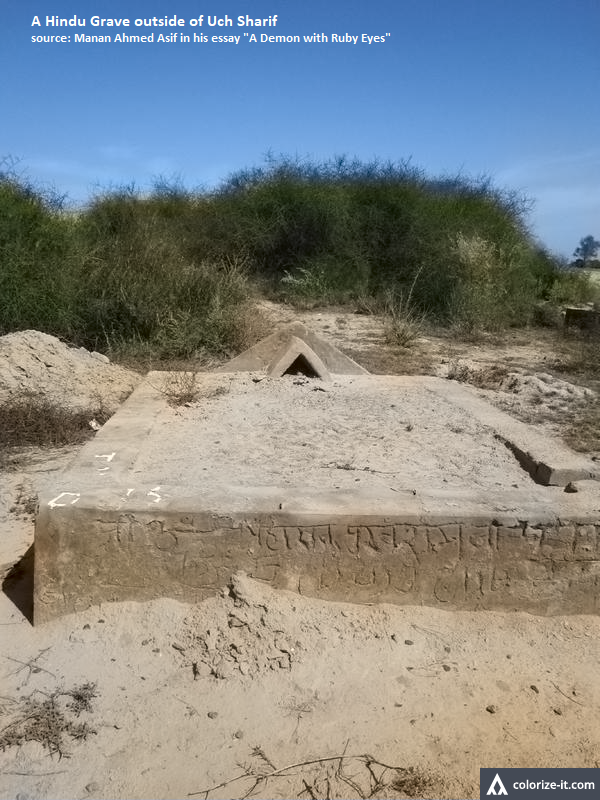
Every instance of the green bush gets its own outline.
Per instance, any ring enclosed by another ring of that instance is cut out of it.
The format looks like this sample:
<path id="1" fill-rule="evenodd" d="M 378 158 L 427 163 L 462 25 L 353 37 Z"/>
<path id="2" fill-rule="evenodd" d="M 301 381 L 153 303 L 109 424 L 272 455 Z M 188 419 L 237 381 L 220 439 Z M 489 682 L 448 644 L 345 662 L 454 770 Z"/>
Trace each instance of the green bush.
<path id="1" fill-rule="evenodd" d="M 302 304 L 363 302 L 387 309 L 394 340 L 412 336 L 425 317 L 469 331 L 529 323 L 541 302 L 550 305 L 588 296 L 590 282 L 564 273 L 556 259 L 535 244 L 526 227 L 527 202 L 513 193 L 495 189 L 487 179 L 429 178 L 407 163 L 358 162 L 343 158 L 317 163 L 280 158 L 268 160 L 264 167 L 234 173 L 215 191 L 190 191 L 160 178 L 146 195 L 131 185 L 102 193 L 76 214 L 67 212 L 55 194 L 38 190 L 9 170 L 0 173 L 0 333 L 33 327 L 97 349 L 141 352 L 167 358 L 234 352 L 251 343 L 256 320 L 248 309 L 254 287 L 259 286 Z"/>
<path id="2" fill-rule="evenodd" d="M 54 334 L 67 336 L 73 333 L 77 325 L 74 297 L 75 282 L 71 243 L 73 221 L 63 210 L 61 198 L 50 192 L 41 192 L 9 170 L 0 173 L 0 298 L 0 335 L 17 329 L 36 328 Z"/>
<path id="3" fill-rule="evenodd" d="M 293 299 L 340 302 L 366 296 L 384 298 L 391 294 L 405 297 L 410 289 L 413 308 L 445 321 L 456 313 L 457 294 L 464 298 L 467 293 L 461 283 L 469 278 L 456 248 L 457 236 L 478 237 L 497 250 L 522 252 L 518 259 L 501 256 L 500 262 L 508 262 L 514 277 L 521 268 L 524 282 L 529 282 L 532 263 L 527 251 L 533 250 L 524 222 L 527 204 L 515 195 L 495 190 L 487 180 L 451 179 L 433 180 L 406 164 L 361 163 L 342 160 L 317 164 L 282 159 L 268 163 L 265 168 L 242 172 L 230 177 L 217 195 L 222 214 L 241 237 L 254 270 Z"/>
<path id="4" fill-rule="evenodd" d="M 86 280 L 80 284 L 79 302 L 85 321 L 85 336 L 91 345 L 127 349 L 127 343 L 145 342 L 161 357 L 188 357 L 201 352 L 227 352 L 234 349 L 244 317 L 243 310 L 250 294 L 244 261 L 234 256 L 215 261 L 193 256 L 181 227 L 190 211 L 188 199 L 181 197 L 155 197 L 145 200 L 127 191 L 96 199 L 81 221 L 80 239 Z"/>

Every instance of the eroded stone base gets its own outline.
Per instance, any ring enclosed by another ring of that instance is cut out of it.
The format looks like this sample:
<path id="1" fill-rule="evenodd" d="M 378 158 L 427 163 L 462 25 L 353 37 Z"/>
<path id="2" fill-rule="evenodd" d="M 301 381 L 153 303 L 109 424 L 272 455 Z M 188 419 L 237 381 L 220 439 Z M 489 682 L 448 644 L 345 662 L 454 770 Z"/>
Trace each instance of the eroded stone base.
<path id="1" fill-rule="evenodd" d="M 107 601 L 144 600 L 169 597 L 188 602 L 198 602 L 222 589 L 238 569 L 273 586 L 324 599 L 355 602 L 438 605 L 449 608 L 522 610 L 540 614 L 600 612 L 600 524 L 521 522 L 513 528 L 479 520 L 438 524 L 432 519 L 425 523 L 401 517 L 317 517 L 313 515 L 221 516 L 198 511 L 104 510 L 79 504 L 50 510 L 45 503 L 36 524 L 34 617 L 36 624 Z"/>

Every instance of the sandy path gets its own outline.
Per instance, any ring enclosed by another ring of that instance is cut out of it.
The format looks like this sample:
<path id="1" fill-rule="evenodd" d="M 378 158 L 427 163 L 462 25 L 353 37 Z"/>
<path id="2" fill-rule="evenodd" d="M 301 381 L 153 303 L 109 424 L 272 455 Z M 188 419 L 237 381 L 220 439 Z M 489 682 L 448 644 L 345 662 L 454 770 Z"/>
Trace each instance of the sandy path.
<path id="1" fill-rule="evenodd" d="M 218 596 L 194 608 L 167 600 L 145 603 L 108 604 L 34 629 L 23 615 L 31 590 L 31 564 L 25 560 L 5 581 L 0 600 L 1 655 L 0 724 L 5 750 L 0 753 L 0 798 L 179 798 L 249 772 L 258 776 L 289 764 L 343 755 L 369 755 L 402 771 L 382 771 L 382 786 L 374 797 L 408 796 L 391 784 L 400 777 L 417 797 L 477 797 L 479 766 L 600 766 L 600 617 L 539 618 L 524 614 L 446 612 L 435 609 L 326 603 L 271 589 L 240 576 Z M 259 783 L 254 796 L 280 798 L 306 796 L 305 780 L 317 796 L 358 796 L 342 779 L 337 761 L 304 766 Z M 24 719 L 51 697 L 63 715 L 53 727 L 43 713 L 32 736 L 61 743 L 62 759 L 38 741 L 25 741 Z M 0 519 L 6 548 L 12 540 L 15 559 L 32 539 L 32 523 L 24 516 L 8 529 Z M 347 758 L 342 770 L 367 796 L 373 787 L 363 758 Z M 75 716 L 68 692 L 93 685 L 90 709 Z M 255 780 L 247 778 L 208 793 L 211 798 L 244 796 Z M 88 738 L 76 740 L 69 731 L 86 723 Z"/>

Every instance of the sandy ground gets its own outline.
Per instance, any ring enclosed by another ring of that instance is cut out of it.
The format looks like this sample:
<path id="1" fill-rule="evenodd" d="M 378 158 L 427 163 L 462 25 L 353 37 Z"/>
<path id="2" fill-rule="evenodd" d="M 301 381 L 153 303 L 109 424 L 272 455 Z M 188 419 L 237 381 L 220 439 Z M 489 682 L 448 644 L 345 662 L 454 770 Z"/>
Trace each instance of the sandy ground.
<path id="1" fill-rule="evenodd" d="M 0 473 L 0 563 L 4 579 L 0 602 L 0 798 L 25 798 L 338 797 L 479 797 L 479 767 L 600 767 L 600 617 L 580 616 L 541 618 L 523 614 L 445 612 L 437 609 L 328 603 L 273 590 L 240 574 L 233 576 L 220 595 L 195 607 L 169 601 L 109 604 L 35 628 L 30 625 L 33 524 L 36 494 L 54 483 L 57 472 L 73 460 L 75 448 L 27 452 L 18 471 Z M 371 328 L 373 337 L 382 336 L 371 318 L 355 318 Z M 348 330 L 334 319 L 320 332 Z M 364 327 L 348 336 L 366 342 Z"/>
<path id="2" fill-rule="evenodd" d="M 404 491 L 423 487 L 482 492 L 529 485 L 531 480 L 506 447 L 497 441 L 493 431 L 433 390 L 409 378 L 408 383 L 399 385 L 396 378 L 336 375 L 330 383 L 308 379 L 303 376 L 266 377 L 251 373 L 201 375 L 198 400 L 185 406 L 165 407 L 156 420 L 150 438 L 140 444 L 140 451 L 131 473 L 133 478 L 143 476 L 144 483 L 184 486 L 199 479 L 197 468 L 201 465 L 202 492 L 226 493 L 229 485 L 242 488 L 264 486 L 315 491 L 328 487 L 343 491 Z"/>

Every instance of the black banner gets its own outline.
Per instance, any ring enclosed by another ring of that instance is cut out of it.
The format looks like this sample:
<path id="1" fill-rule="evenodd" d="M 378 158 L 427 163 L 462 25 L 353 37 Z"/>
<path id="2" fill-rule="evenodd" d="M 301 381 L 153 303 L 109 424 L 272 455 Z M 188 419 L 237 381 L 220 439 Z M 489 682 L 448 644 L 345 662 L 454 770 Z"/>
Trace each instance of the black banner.
<path id="1" fill-rule="evenodd" d="M 562 800 L 566 798 L 574 800 L 579 796 L 583 800 L 592 800 L 592 798 L 600 798 L 600 769 L 588 768 L 481 768 L 480 773 L 480 800 L 487 800 L 492 797 L 510 797 L 525 800 Z"/>

